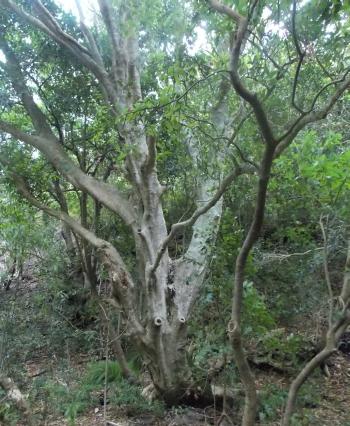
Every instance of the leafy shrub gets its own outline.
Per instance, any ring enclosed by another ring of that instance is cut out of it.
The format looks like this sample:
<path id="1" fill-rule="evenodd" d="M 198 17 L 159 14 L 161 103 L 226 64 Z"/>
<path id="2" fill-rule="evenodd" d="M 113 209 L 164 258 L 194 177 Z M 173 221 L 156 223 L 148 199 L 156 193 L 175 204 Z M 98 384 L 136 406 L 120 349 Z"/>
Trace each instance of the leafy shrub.
<path id="1" fill-rule="evenodd" d="M 285 330 L 283 329 L 275 329 L 270 332 L 265 334 L 261 339 L 261 343 L 268 352 L 273 353 L 281 353 L 285 359 L 297 364 L 297 355 L 301 350 L 303 346 L 304 342 L 301 336 L 296 335 L 292 333 L 286 335 Z"/>
<path id="2" fill-rule="evenodd" d="M 120 382 L 122 379 L 122 372 L 120 367 L 118 363 L 111 361 L 106 362 L 99 362 L 91 363 L 88 368 L 84 381 L 85 386 L 94 388 L 95 387 L 102 386 L 105 384 L 105 380 L 108 384 L 115 382 Z"/>
<path id="3" fill-rule="evenodd" d="M 149 412 L 158 415 L 162 414 L 163 406 L 159 401 L 153 402 L 148 401 L 141 395 L 141 391 L 139 387 L 129 383 L 122 378 L 121 370 L 117 362 L 109 361 L 100 361 L 89 364 L 83 378 L 79 380 L 76 373 L 73 384 L 58 383 L 57 381 L 40 379 L 36 382 L 36 391 L 32 391 L 31 399 L 45 398 L 45 405 L 50 406 L 50 411 L 57 414 L 63 414 L 66 418 L 70 425 L 74 425 L 77 417 L 89 408 L 94 407 L 103 403 L 103 397 L 105 381 L 105 373 L 107 370 L 107 397 L 111 404 L 122 407 L 129 414 L 135 414 Z"/>
<path id="4" fill-rule="evenodd" d="M 267 384 L 263 389 L 261 393 L 261 406 L 259 414 L 259 418 L 261 423 L 271 422 L 279 418 L 282 409 L 287 395 L 287 391 L 281 388 L 274 384 Z"/>
<path id="5" fill-rule="evenodd" d="M 262 424 L 270 424 L 270 422 L 278 421 L 281 417 L 288 393 L 288 390 L 280 387 L 273 383 L 263 386 L 260 397 L 260 404 L 259 419 Z M 312 412 L 310 409 L 315 408 L 320 402 L 321 397 L 318 386 L 311 382 L 307 382 L 302 387 L 298 395 L 297 404 L 302 410 L 294 414 L 291 424 L 293 426 L 307 426 L 311 424 L 316 424 L 311 421 L 315 419 Z"/>
<path id="6" fill-rule="evenodd" d="M 254 286 L 252 282 L 246 281 L 244 284 L 244 305 L 243 316 L 244 332 L 249 335 L 260 335 L 268 330 L 271 330 L 275 325 L 275 321 L 266 304 L 264 298 L 258 291 Z"/>

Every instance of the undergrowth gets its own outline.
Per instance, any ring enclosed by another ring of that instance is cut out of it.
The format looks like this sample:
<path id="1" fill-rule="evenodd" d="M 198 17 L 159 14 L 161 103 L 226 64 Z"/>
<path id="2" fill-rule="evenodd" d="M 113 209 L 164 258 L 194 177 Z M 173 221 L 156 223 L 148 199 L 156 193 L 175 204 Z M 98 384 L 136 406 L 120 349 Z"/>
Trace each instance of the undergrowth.
<path id="1" fill-rule="evenodd" d="M 68 383 L 52 378 L 47 380 L 40 378 L 36 380 L 31 395 L 33 401 L 43 400 L 46 406 L 50 406 L 50 414 L 59 415 L 64 415 L 70 426 L 74 426 L 77 417 L 88 410 L 96 408 L 103 408 L 105 402 L 104 397 L 105 383 L 107 386 L 107 397 L 106 402 L 127 415 L 136 415 L 142 413 L 150 413 L 159 416 L 163 413 L 163 405 L 160 401 L 151 402 L 145 399 L 141 394 L 141 389 L 137 386 L 128 382 L 122 378 L 121 370 L 117 362 L 109 361 L 97 361 L 89 364 L 81 379 L 75 371 L 75 379 Z M 43 417 L 47 414 L 44 408 Z M 73 370 L 70 375 L 72 378 Z M 134 368 L 131 364 L 130 368 Z"/>

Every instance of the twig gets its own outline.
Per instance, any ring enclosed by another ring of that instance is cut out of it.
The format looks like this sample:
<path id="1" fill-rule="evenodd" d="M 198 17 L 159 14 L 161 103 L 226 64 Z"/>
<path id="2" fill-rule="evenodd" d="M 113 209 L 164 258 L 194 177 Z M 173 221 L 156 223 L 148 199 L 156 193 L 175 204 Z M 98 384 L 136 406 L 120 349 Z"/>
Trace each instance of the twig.
<path id="1" fill-rule="evenodd" d="M 288 253 L 285 254 L 281 253 L 282 254 L 274 253 L 267 254 L 263 257 L 268 261 L 272 261 L 277 260 L 282 261 L 287 259 L 291 257 L 298 256 L 303 256 L 319 250 L 324 250 L 324 247 L 317 247 L 319 248 L 311 249 L 310 249 L 304 252 Z"/>

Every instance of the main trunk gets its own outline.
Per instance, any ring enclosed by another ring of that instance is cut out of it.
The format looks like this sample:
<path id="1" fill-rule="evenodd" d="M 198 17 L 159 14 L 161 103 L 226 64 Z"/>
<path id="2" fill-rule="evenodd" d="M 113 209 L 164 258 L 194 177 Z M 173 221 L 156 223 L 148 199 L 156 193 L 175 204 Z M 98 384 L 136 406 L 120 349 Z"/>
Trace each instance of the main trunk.
<path id="1" fill-rule="evenodd" d="M 162 398 L 167 404 L 171 405 L 183 400 L 187 392 L 191 387 L 191 372 L 187 361 L 185 349 L 186 339 L 186 327 L 173 327 L 169 326 L 160 330 L 155 330 L 153 344 L 146 348 L 144 354 L 147 366 L 151 376 L 153 384 L 157 393 L 157 396 Z"/>

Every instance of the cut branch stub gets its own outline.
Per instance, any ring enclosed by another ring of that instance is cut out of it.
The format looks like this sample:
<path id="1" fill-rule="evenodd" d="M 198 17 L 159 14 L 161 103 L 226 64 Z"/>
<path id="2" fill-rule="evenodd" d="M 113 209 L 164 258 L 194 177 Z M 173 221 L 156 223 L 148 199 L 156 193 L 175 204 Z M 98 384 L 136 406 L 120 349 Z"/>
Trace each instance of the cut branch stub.
<path id="1" fill-rule="evenodd" d="M 161 318 L 159 317 L 155 317 L 154 322 L 154 324 L 156 327 L 160 327 L 161 326 L 163 322 Z"/>

